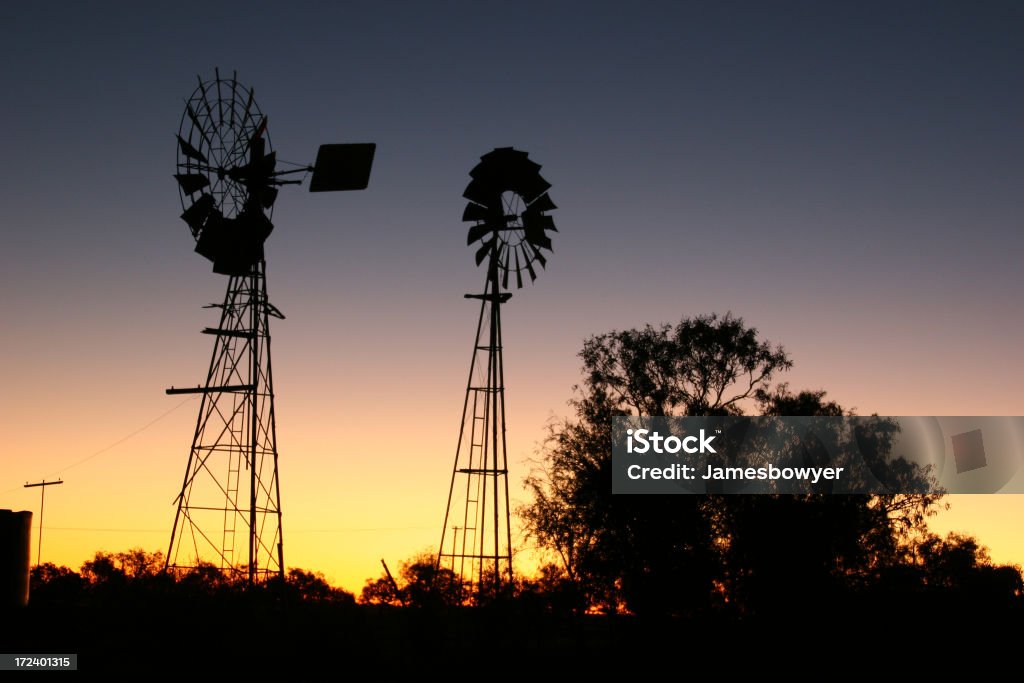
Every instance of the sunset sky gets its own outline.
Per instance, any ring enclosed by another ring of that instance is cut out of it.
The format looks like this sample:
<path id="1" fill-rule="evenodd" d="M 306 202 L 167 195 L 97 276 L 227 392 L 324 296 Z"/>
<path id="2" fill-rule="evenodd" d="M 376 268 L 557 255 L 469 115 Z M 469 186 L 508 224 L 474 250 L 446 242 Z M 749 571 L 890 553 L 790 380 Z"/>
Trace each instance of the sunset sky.
<path id="1" fill-rule="evenodd" d="M 198 332 L 217 320 L 203 305 L 222 299 L 226 281 L 195 253 L 174 183 L 175 138 L 186 97 L 217 68 L 253 86 L 280 159 L 310 163 L 320 143 L 376 142 L 376 158 L 368 190 L 350 193 L 281 192 L 267 249 L 270 300 L 288 316 L 272 326 L 286 565 L 318 570 L 350 591 L 421 550 L 437 550 L 478 310 L 464 295 L 484 285 L 460 221 L 469 170 L 494 147 L 514 146 L 542 165 L 558 210 L 548 270 L 503 308 L 511 484 L 517 499 L 548 422 L 569 415 L 582 341 L 592 334 L 729 310 L 790 352 L 796 367 L 780 379 L 797 388 L 823 389 L 844 407 L 884 415 L 1022 415 L 1024 170 L 1024 6 L 1017 2 L 817 2 L 519 3 L 64 3 L 63 8 L 6 2 L 0 9 L 5 163 L 0 171 L 3 218 L 0 245 L 0 429 L 0 508 L 39 510 L 39 490 L 22 484 L 62 476 L 65 484 L 47 490 L 42 559 L 77 567 L 96 551 L 141 547 L 165 552 L 200 401 L 163 390 L 203 381 L 213 339 Z M 975 533 L 999 562 L 1024 563 L 1024 497 L 958 495 L 932 525 Z"/>

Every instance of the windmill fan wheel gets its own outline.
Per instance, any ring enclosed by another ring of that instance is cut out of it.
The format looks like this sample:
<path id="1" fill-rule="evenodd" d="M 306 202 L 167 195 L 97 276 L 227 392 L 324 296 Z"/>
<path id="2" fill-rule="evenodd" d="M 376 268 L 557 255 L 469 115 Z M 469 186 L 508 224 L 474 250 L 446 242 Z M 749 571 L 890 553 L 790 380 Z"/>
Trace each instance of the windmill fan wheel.
<path id="1" fill-rule="evenodd" d="M 527 153 L 507 147 L 498 148 L 483 156 L 470 173 L 472 179 L 462 196 L 469 200 L 461 220 L 476 223 L 468 230 L 467 245 L 481 241 L 475 255 L 477 266 L 490 257 L 489 267 L 500 272 L 502 286 L 508 290 L 510 275 L 514 274 L 517 288 L 523 286 L 522 272 L 526 271 L 532 281 L 536 279 L 536 265 L 546 267 L 546 259 L 541 250 L 553 251 L 548 231 L 557 231 L 552 218 L 546 213 L 557 208 L 547 193 L 551 186 L 539 173 L 541 166 L 530 160 Z"/>
<path id="2" fill-rule="evenodd" d="M 231 275 L 246 275 L 263 257 L 263 245 L 273 228 L 270 218 L 277 193 L 274 177 L 276 159 L 267 132 L 267 121 L 255 100 L 253 90 L 239 83 L 236 77 L 222 79 L 217 71 L 214 80 L 202 81 L 187 100 L 177 136 L 176 178 L 183 210 L 181 217 L 189 227 L 196 242 L 195 251 L 212 261 L 215 272 Z"/>

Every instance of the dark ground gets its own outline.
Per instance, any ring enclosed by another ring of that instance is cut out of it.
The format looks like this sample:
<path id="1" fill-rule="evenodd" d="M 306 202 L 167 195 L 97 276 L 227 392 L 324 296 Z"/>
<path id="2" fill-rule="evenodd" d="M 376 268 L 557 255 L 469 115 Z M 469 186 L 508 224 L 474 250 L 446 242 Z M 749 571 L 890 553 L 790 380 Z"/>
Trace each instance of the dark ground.
<path id="1" fill-rule="evenodd" d="M 1003 643 L 1020 640 L 1020 615 L 1004 609 L 996 613 L 961 604 L 913 604 L 890 599 L 886 605 L 821 605 L 813 612 L 757 619 L 689 618 L 642 619 L 630 616 L 568 615 L 525 611 L 519 606 L 434 610 L 343 604 L 282 604 L 244 598 L 223 601 L 138 603 L 96 606 L 34 606 L 1 614 L 0 652 L 22 654 L 78 654 L 79 671 L 115 675 L 207 675 L 215 672 L 268 675 L 324 672 L 353 673 L 357 670 L 386 679 L 413 674 L 470 675 L 467 664 L 486 677 L 501 679 L 532 674 L 547 678 L 594 674 L 604 679 L 616 671 L 668 670 L 728 674 L 770 670 L 785 677 L 787 670 L 809 672 L 891 671 L 894 661 L 910 664 L 914 670 L 939 668 L 946 662 L 960 662 L 973 667 L 1007 651 Z"/>

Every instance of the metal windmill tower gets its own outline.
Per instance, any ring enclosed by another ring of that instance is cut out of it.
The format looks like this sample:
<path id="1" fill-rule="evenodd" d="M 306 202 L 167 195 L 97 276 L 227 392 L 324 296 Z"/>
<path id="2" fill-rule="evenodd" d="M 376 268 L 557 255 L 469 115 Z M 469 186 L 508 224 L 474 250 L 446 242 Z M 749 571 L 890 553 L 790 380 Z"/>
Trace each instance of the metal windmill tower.
<path id="1" fill-rule="evenodd" d="M 285 317 L 268 299 L 263 245 L 273 228 L 271 216 L 280 185 L 300 185 L 303 179 L 285 179 L 288 175 L 313 173 L 309 191 L 361 190 L 367 188 L 375 144 L 321 145 L 314 166 L 289 164 L 290 168 L 277 170 L 278 161 L 270 143 L 266 119 L 255 100 L 253 90 L 239 83 L 236 76 L 222 79 L 216 70 L 214 79 L 200 82 L 186 103 L 177 138 L 177 183 L 184 211 L 181 215 L 196 241 L 195 251 L 213 262 L 213 272 L 229 276 L 223 303 L 208 305 L 221 311 L 218 326 L 202 330 L 216 339 L 204 385 L 191 388 L 170 388 L 167 394 L 200 393 L 200 409 L 180 493 L 167 558 L 167 568 L 190 569 L 206 562 L 254 582 L 284 574 L 282 524 L 269 319 Z"/>
<path id="2" fill-rule="evenodd" d="M 533 281 L 536 277 L 536 265 L 547 265 L 542 250 L 552 251 L 551 241 L 546 232 L 556 230 L 553 219 L 545 213 L 556 208 L 547 192 L 551 185 L 539 175 L 540 166 L 529 159 L 526 152 L 501 147 L 483 156 L 480 163 L 469 173 L 472 178 L 463 195 L 468 202 L 462 220 L 474 222 L 468 233 L 467 244 L 480 243 L 475 255 L 476 264 L 488 263 L 484 294 L 465 294 L 466 298 L 482 300 L 438 559 L 438 567 L 452 570 L 460 579 L 464 588 L 477 597 L 496 594 L 512 580 L 512 557 L 505 426 L 504 378 L 502 354 L 501 306 L 513 296 L 508 290 L 512 277 L 517 288 L 522 288 L 524 270 Z"/>

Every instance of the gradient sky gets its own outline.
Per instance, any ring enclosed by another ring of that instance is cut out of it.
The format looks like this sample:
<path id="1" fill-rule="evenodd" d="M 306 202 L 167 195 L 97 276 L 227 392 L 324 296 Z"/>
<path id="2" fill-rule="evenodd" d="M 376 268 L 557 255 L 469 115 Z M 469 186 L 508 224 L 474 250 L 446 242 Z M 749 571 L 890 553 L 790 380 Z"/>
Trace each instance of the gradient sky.
<path id="1" fill-rule="evenodd" d="M 66 483 L 47 492 L 43 556 L 76 567 L 96 550 L 165 549 L 199 402 L 162 392 L 203 379 L 213 340 L 198 331 L 217 321 L 202 305 L 222 299 L 225 280 L 193 251 L 173 180 L 176 132 L 186 96 L 217 67 L 254 87 L 279 158 L 308 163 L 321 142 L 375 142 L 379 145 L 368 191 L 339 194 L 281 193 L 267 250 L 270 298 L 288 317 L 272 327 L 287 565 L 319 570 L 350 590 L 417 551 L 437 549 L 478 308 L 461 296 L 484 285 L 460 220 L 468 171 L 493 147 L 515 146 L 542 165 L 558 208 L 550 268 L 504 308 L 509 454 L 516 497 L 549 420 L 568 415 L 582 340 L 590 334 L 730 310 L 789 351 L 796 366 L 784 379 L 794 388 L 822 388 L 846 408 L 892 415 L 1021 415 L 1024 182 L 1024 6 L 1016 2 L 929 2 L 431 3 L 65 3 L 60 7 L 5 2 L 0 9 L 5 164 L 0 172 L 3 217 L 0 247 L 0 429 L 0 507 L 38 511 L 39 492 L 22 484 L 62 475 Z M 957 497 L 933 525 L 976 533 L 997 560 L 1024 563 L 1021 496 Z"/>

